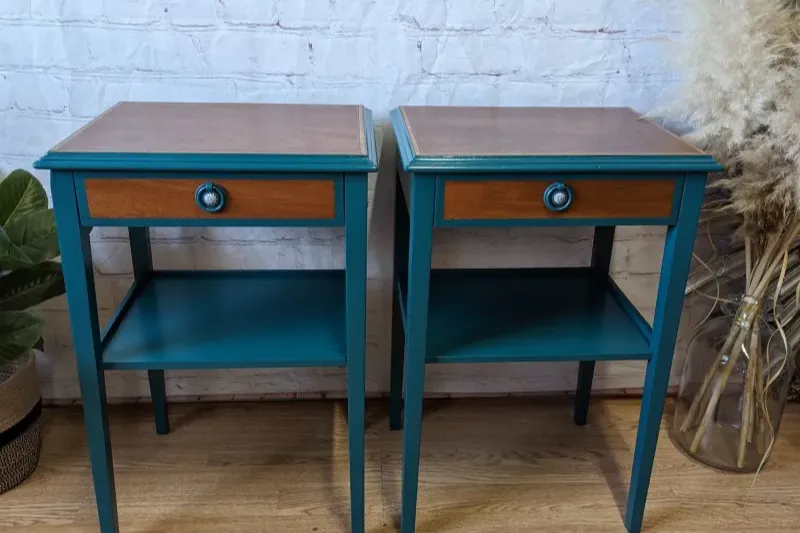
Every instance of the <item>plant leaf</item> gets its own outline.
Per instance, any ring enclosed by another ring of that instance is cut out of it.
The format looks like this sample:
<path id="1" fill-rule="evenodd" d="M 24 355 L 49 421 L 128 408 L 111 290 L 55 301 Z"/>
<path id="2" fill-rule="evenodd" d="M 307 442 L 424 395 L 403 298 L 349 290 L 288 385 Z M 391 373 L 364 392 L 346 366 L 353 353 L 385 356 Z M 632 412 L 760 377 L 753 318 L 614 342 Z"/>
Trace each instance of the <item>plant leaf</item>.
<path id="1" fill-rule="evenodd" d="M 53 209 L 46 209 L 32 212 L 19 216 L 15 216 L 4 228 L 9 239 L 32 263 L 37 264 L 54 258 L 59 255 L 59 250 Z"/>
<path id="2" fill-rule="evenodd" d="M 44 323 L 41 319 L 25 311 L 1 311 L 0 316 L 0 364 L 9 363 L 34 347 L 41 337 Z"/>
<path id="3" fill-rule="evenodd" d="M 22 216 L 48 207 L 48 201 L 45 189 L 39 181 L 31 174 L 24 170 L 16 170 L 0 181 L 0 226 L 4 226 L 16 217 Z"/>
<path id="4" fill-rule="evenodd" d="M 0 278 L 0 311 L 13 310 L 24 310 L 64 293 L 65 289 L 60 262 L 48 261 L 28 268 L 15 270 Z"/>
<path id="5" fill-rule="evenodd" d="M 26 268 L 34 265 L 34 262 L 23 253 L 12 241 L 4 229 L 0 226 L 0 270 L 7 270 L 21 268 Z"/>

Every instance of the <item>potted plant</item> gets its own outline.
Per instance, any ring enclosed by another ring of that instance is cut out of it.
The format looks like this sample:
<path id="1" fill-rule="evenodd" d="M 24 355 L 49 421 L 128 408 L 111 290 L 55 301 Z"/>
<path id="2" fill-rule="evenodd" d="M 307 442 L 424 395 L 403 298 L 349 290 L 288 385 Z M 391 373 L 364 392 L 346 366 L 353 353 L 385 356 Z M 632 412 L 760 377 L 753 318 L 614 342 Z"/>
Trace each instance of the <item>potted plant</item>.
<path id="1" fill-rule="evenodd" d="M 59 255 L 53 210 L 48 208 L 48 199 L 43 186 L 28 171 L 16 170 L 0 181 L 0 494 L 23 482 L 34 470 L 38 462 L 41 445 L 41 398 L 37 378 L 33 349 L 41 344 L 43 321 L 27 309 L 65 292 L 60 262 L 54 261 Z"/>

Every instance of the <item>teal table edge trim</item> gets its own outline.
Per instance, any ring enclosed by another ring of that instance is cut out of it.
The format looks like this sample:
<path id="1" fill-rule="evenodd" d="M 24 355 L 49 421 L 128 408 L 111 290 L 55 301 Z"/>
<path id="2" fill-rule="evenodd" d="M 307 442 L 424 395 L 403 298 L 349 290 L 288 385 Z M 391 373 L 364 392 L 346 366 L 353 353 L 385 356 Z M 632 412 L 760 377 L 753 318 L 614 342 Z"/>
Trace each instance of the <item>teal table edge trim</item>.
<path id="1" fill-rule="evenodd" d="M 378 168 L 377 149 L 375 142 L 374 124 L 371 111 L 364 108 L 364 130 L 367 154 L 363 155 L 291 154 L 201 154 L 89 152 L 49 152 L 34 163 L 35 169 L 64 170 L 179 170 L 202 171 L 259 171 L 272 172 L 276 171 L 295 172 L 312 171 L 329 172 L 376 172 Z"/>
<path id="2" fill-rule="evenodd" d="M 373 146 L 371 156 L 340 155 L 236 154 L 154 154 L 132 153 L 86 153 L 50 152 L 34 163 L 35 169 L 66 170 L 170 170 L 213 171 L 255 171 L 272 172 L 276 171 L 293 172 L 318 171 L 325 172 L 373 172 L 377 170 L 377 162 L 371 159 L 375 151 Z"/>
<path id="3" fill-rule="evenodd" d="M 703 154 L 688 156 L 654 155 L 633 156 L 591 155 L 527 156 L 422 156 L 415 154 L 405 122 L 399 108 L 395 108 L 390 114 L 392 125 L 395 133 L 403 167 L 406 172 L 469 173 L 535 172 L 602 171 L 615 171 L 634 172 L 638 171 L 661 172 L 720 172 L 723 167 L 716 162 L 711 155 Z"/>
<path id="4" fill-rule="evenodd" d="M 369 169 L 347 169 L 346 172 L 377 172 L 379 164 L 378 157 L 377 147 L 375 139 L 375 128 L 372 111 L 365 107 L 364 110 L 364 122 L 366 147 L 368 153 L 367 157 L 371 165 Z"/>

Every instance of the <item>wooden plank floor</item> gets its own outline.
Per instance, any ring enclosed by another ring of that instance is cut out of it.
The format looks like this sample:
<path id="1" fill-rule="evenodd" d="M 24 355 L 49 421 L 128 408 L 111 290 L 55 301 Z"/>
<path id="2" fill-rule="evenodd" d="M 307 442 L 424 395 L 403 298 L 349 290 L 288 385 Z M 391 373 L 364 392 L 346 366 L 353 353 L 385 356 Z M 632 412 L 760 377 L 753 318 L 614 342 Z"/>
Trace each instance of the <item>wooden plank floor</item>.
<path id="1" fill-rule="evenodd" d="M 171 405 L 172 434 L 158 437 L 154 432 L 148 406 L 115 406 L 110 409 L 122 533 L 226 532 L 315 533 L 348 532 L 348 464 L 345 404 L 340 402 Z M 639 402 L 631 399 L 595 399 L 587 428 L 572 426 L 569 399 L 524 399 L 436 400 L 426 404 L 418 527 L 419 533 L 624 532 L 621 518 L 630 470 Z M 800 406 L 789 407 L 772 461 L 758 479 L 751 496 L 747 495 L 753 476 L 722 474 L 695 464 L 676 451 L 665 433 L 660 440 L 645 526 L 645 532 L 795 532 L 800 530 Z M 36 473 L 22 486 L 0 497 L 0 533 L 97 533 L 96 517 L 80 409 L 74 408 L 46 409 L 46 434 L 42 462 Z M 367 421 L 367 526 L 370 533 L 393 532 L 399 526 L 401 434 L 388 432 L 385 402 L 370 402 Z"/>

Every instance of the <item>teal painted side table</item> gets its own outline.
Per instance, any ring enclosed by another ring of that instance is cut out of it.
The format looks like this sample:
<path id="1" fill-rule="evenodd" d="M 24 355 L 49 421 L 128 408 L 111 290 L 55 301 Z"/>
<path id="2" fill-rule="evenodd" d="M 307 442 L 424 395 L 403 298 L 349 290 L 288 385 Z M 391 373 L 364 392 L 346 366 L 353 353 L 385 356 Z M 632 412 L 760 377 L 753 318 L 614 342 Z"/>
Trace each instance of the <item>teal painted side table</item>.
<path id="1" fill-rule="evenodd" d="M 714 160 L 628 109 L 402 107 L 391 112 L 399 150 L 396 198 L 392 360 L 391 365 L 390 424 L 393 429 L 404 427 L 401 533 L 414 533 L 415 527 L 425 366 L 429 363 L 580 361 L 573 421 L 586 425 L 595 360 L 648 360 L 625 522 L 629 533 L 640 532 L 686 283 L 707 173 L 719 169 Z M 591 266 L 585 268 L 430 270 L 433 228 L 503 226 L 573 226 L 595 226 Z M 615 229 L 619 225 L 660 225 L 668 226 L 653 326 L 649 325 L 608 275 Z"/>
<path id="2" fill-rule="evenodd" d="M 164 370 L 261 367 L 338 366 L 347 368 L 352 532 L 364 533 L 364 444 L 367 174 L 377 169 L 371 112 L 359 106 L 317 106 L 250 104 L 121 103 L 109 110 L 47 153 L 35 166 L 51 170 L 51 185 L 68 300 L 101 533 L 119 532 L 104 376 L 104 370 L 148 370 L 157 433 L 169 432 Z M 336 271 L 169 271 L 153 269 L 148 226 L 343 226 L 345 231 L 345 269 Z M 128 226 L 135 281 L 104 329 L 99 328 L 89 235 L 94 226 Z"/>

